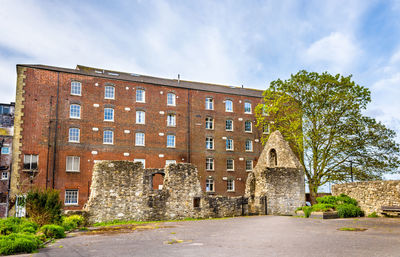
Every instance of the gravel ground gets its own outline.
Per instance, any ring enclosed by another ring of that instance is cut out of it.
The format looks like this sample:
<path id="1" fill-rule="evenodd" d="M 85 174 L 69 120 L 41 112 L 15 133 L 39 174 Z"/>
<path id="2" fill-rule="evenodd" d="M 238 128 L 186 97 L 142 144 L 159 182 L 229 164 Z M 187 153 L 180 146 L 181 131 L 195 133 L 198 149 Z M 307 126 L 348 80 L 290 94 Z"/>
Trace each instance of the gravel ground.
<path id="1" fill-rule="evenodd" d="M 55 256 L 59 257 L 92 256 L 100 257 L 107 256 L 230 256 L 371 256 L 400 256 L 400 218 L 370 218 L 325 220 L 300 218 L 280 216 L 254 216 L 214 220 L 171 222 L 148 225 L 123 227 L 101 232 L 96 234 L 90 233 L 69 234 L 67 238 L 58 241 L 42 249 L 33 256 Z M 368 229 L 365 231 L 338 231 L 341 227 L 362 228 Z"/>

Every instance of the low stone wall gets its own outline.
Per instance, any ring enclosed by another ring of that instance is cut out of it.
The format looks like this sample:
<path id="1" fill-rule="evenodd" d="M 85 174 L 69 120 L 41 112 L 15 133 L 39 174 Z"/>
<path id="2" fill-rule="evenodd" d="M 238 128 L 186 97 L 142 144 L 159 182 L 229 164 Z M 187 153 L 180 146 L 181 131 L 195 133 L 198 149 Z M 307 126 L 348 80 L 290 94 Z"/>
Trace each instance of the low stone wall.
<path id="1" fill-rule="evenodd" d="M 376 212 L 378 215 L 381 211 L 381 206 L 400 206 L 400 180 L 391 180 L 387 181 L 381 181 L 359 182 L 340 184 L 332 186 L 332 195 L 336 195 L 345 194 L 357 200 L 362 210 L 368 215 L 373 212 Z"/>
<path id="2" fill-rule="evenodd" d="M 231 197 L 209 196 L 202 192 L 197 170 L 192 164 L 172 164 L 165 168 L 165 173 L 164 182 L 162 190 L 152 190 L 152 176 L 155 170 L 149 169 L 147 170 L 142 168 L 141 164 L 124 161 L 104 161 L 95 164 L 93 173 L 90 197 L 85 207 L 91 223 L 109 221 L 118 219 L 123 220 L 136 220 L 140 221 L 155 220 L 184 219 L 188 217 L 199 218 L 237 216 L 247 214 L 246 200 L 242 197 Z"/>

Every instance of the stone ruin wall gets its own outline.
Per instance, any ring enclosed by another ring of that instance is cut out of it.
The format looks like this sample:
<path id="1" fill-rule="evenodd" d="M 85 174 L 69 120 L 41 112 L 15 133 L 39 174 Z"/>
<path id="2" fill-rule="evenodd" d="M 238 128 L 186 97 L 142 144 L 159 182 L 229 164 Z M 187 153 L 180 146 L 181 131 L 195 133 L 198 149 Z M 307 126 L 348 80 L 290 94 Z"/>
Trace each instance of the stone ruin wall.
<path id="1" fill-rule="evenodd" d="M 368 215 L 374 212 L 380 214 L 381 210 L 381 206 L 400 206 L 400 180 L 391 180 L 387 181 L 380 181 L 358 182 L 332 185 L 332 195 L 336 196 L 341 194 L 345 194 L 357 200 L 362 210 Z"/>
<path id="2" fill-rule="evenodd" d="M 202 192 L 197 170 L 192 164 L 171 164 L 165 168 L 164 184 L 162 190 L 152 190 L 152 174 L 156 171 L 153 169 L 143 169 L 140 163 L 134 163 L 126 161 L 103 161 L 95 164 L 92 181 L 90 197 L 85 207 L 91 223 L 109 221 L 118 219 L 123 220 L 136 220 L 141 221 L 160 220 L 181 219 L 189 217 L 196 218 L 222 217 L 229 216 L 238 216 L 248 213 L 242 197 L 233 197 L 209 196 Z M 199 207 L 194 206 L 194 199 L 198 199 L 199 203 Z"/>

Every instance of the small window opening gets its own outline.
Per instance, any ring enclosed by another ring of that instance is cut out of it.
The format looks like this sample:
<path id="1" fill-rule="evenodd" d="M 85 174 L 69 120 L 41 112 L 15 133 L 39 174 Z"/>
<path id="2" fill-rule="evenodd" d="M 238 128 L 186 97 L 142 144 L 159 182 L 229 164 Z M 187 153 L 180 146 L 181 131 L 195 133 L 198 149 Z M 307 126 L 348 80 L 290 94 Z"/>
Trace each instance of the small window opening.
<path id="1" fill-rule="evenodd" d="M 193 207 L 195 208 L 199 208 L 200 206 L 200 197 L 194 197 L 193 200 Z"/>

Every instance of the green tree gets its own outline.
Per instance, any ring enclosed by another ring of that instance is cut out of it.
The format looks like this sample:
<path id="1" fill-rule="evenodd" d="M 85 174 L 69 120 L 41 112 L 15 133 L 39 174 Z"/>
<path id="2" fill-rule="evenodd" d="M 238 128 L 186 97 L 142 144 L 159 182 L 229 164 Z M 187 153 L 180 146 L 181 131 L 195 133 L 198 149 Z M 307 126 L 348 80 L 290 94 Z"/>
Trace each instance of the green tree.
<path id="1" fill-rule="evenodd" d="M 350 180 L 350 160 L 353 165 L 354 178 L 360 181 L 381 179 L 385 173 L 395 173 L 400 164 L 399 146 L 395 141 L 395 132 L 374 119 L 363 115 L 363 112 L 371 101 L 370 91 L 352 81 L 351 76 L 345 77 L 338 74 L 334 76 L 325 72 L 321 74 L 302 70 L 285 81 L 279 79 L 270 83 L 270 87 L 264 92 L 264 103 L 256 106 L 257 126 L 264 128 L 269 127 L 271 131 L 279 130 L 292 146 L 304 167 L 312 202 L 315 203 L 316 194 L 319 187 L 329 182 L 341 182 Z M 268 134 L 263 133 L 263 143 L 268 139 Z"/>

